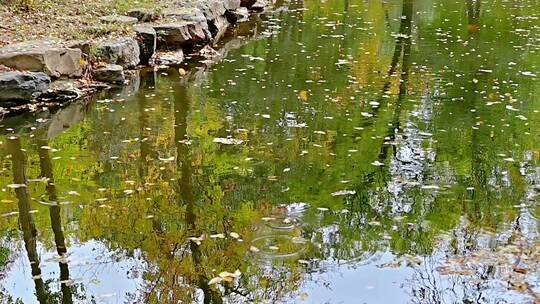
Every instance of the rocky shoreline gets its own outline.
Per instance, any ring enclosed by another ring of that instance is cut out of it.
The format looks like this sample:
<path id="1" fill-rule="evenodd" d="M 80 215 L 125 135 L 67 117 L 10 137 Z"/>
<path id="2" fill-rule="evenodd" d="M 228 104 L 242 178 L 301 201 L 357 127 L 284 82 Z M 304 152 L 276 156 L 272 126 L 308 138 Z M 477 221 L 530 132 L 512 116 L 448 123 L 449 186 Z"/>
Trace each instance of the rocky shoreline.
<path id="1" fill-rule="evenodd" d="M 250 15 L 262 13 L 277 3 L 273 0 L 186 0 L 175 3 L 173 7 L 158 13 L 148 9 L 133 8 L 124 16 L 114 15 L 101 17 L 102 22 L 129 24 L 133 27 L 134 36 L 111 39 L 84 41 L 64 41 L 49 39 L 12 44 L 0 48 L 0 117 L 7 116 L 26 111 L 37 111 L 43 103 L 64 103 L 76 100 L 110 86 L 121 86 L 129 82 L 129 74 L 142 67 L 149 66 L 158 69 L 170 66 L 178 66 L 191 56 L 198 55 L 203 58 L 215 56 L 213 47 L 222 39 L 226 31 L 250 19 Z"/>

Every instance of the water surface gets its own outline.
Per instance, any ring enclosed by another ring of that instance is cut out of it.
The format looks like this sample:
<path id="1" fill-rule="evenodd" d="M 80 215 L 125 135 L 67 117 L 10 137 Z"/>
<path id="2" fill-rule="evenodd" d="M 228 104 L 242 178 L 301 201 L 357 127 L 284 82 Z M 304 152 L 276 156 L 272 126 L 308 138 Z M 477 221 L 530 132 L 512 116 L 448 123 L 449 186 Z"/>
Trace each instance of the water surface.
<path id="1" fill-rule="evenodd" d="M 537 1 L 422 1 L 294 0 L 276 12 L 255 19 L 253 31 L 223 42 L 226 54 L 189 69 L 185 77 L 176 68 L 142 73 L 130 86 L 75 103 L 55 113 L 44 112 L 7 119 L 0 123 L 0 299 L 2 303 L 533 303 L 540 293 L 539 193 L 540 189 L 540 65 L 540 10 Z"/>

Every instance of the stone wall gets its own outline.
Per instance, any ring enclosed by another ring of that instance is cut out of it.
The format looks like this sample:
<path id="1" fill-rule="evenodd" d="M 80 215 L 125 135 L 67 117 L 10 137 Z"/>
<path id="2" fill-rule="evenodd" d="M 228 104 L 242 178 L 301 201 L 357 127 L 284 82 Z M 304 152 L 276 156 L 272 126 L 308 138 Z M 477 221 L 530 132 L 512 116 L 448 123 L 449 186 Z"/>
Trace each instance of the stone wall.
<path id="1" fill-rule="evenodd" d="M 250 19 L 250 14 L 261 12 L 273 4 L 273 0 L 183 0 L 175 2 L 172 7 L 159 13 L 146 9 L 134 8 L 128 11 L 127 16 L 102 16 L 101 21 L 105 23 L 119 23 L 133 25 L 133 37 L 119 37 L 112 39 L 99 39 L 92 41 L 62 41 L 55 39 L 50 39 L 13 44 L 0 48 L 0 108 L 4 108 L 37 101 L 43 96 L 54 100 L 55 90 L 51 83 L 60 79 L 75 79 L 73 87 L 77 94 L 73 94 L 74 98 L 79 98 L 82 92 L 92 92 L 84 87 L 97 87 L 94 82 L 103 82 L 114 85 L 125 84 L 127 71 L 146 65 L 178 65 L 185 59 L 184 54 L 201 49 L 205 51 L 214 50 L 209 46 L 221 39 L 227 29 Z"/>

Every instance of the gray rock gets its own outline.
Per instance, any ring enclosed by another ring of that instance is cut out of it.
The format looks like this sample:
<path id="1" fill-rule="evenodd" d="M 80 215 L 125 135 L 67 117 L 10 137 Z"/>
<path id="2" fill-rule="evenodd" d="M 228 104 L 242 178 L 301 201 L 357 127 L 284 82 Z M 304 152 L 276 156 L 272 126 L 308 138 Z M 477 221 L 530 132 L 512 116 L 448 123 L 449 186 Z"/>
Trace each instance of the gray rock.
<path id="1" fill-rule="evenodd" d="M 162 14 L 165 19 L 167 23 L 182 21 L 191 21 L 203 24 L 207 22 L 206 16 L 204 14 L 199 8 L 193 7 L 187 7 L 182 7 L 174 8 L 163 10 Z"/>
<path id="2" fill-rule="evenodd" d="M 245 7 L 240 7 L 240 8 L 233 10 L 228 10 L 226 13 L 226 17 L 229 22 L 229 23 L 234 24 L 236 23 L 245 22 L 249 20 L 249 12 L 247 8 Z"/>
<path id="3" fill-rule="evenodd" d="M 66 47 L 74 49 L 80 49 L 85 56 L 89 56 L 91 51 L 91 43 L 88 41 L 76 40 L 72 40 L 74 41 L 70 41 L 66 42 Z"/>
<path id="4" fill-rule="evenodd" d="M 203 1 L 196 1 L 195 3 L 196 7 L 200 9 L 203 13 L 205 16 L 207 20 L 213 20 L 219 17 L 224 15 L 226 11 L 226 8 L 223 0 L 207 0 Z"/>
<path id="5" fill-rule="evenodd" d="M 122 38 L 116 40 L 108 41 L 101 43 L 98 47 L 98 57 L 106 62 L 110 64 L 116 64 L 121 66 L 125 68 L 133 68 L 139 64 L 140 60 L 140 53 L 139 46 L 136 40 L 132 38 Z"/>
<path id="6" fill-rule="evenodd" d="M 227 29 L 230 24 L 225 16 L 220 16 L 209 22 L 209 29 L 212 35 L 213 41 L 216 42 L 221 38 Z"/>
<path id="7" fill-rule="evenodd" d="M 156 51 L 157 39 L 157 35 L 155 30 L 151 26 L 143 25 L 135 25 L 134 29 L 136 33 L 136 37 L 135 37 L 138 42 L 140 55 L 140 64 L 145 65 L 149 63 L 150 58 L 154 55 Z"/>
<path id="8" fill-rule="evenodd" d="M 177 48 L 209 40 L 212 35 L 208 28 L 208 21 L 202 10 L 189 3 L 184 6 L 163 10 L 163 16 L 164 20 L 158 25 L 154 26 L 158 35 L 158 49 L 166 49 Z M 182 36 L 178 34 L 183 33 Z"/>
<path id="9" fill-rule="evenodd" d="M 254 3 L 255 5 L 256 0 L 241 0 L 241 7 L 251 8 L 253 5 Z"/>
<path id="10" fill-rule="evenodd" d="M 30 101 L 46 91 L 47 91 L 51 81 L 50 77 L 44 73 L 26 72 L 6 72 L 0 74 L 0 102 L 13 101 Z"/>
<path id="11" fill-rule="evenodd" d="M 153 63 L 157 65 L 178 65 L 182 63 L 184 59 L 184 55 L 182 50 L 177 50 L 179 51 L 169 52 L 157 52 L 153 60 Z"/>
<path id="12" fill-rule="evenodd" d="M 174 10 L 190 10 L 195 9 L 201 11 L 204 15 L 207 20 L 212 20 L 220 16 L 224 15 L 226 9 L 224 0 L 180 0 L 173 3 Z"/>
<path id="13" fill-rule="evenodd" d="M 94 70 L 93 74 L 93 78 L 98 81 L 107 82 L 105 83 L 123 84 L 126 80 L 123 67 L 119 65 L 113 64 L 109 64 L 105 66 Z"/>
<path id="14" fill-rule="evenodd" d="M 224 1 L 224 5 L 226 9 L 227 10 L 235 10 L 241 7 L 241 0 L 226 0 Z"/>
<path id="15" fill-rule="evenodd" d="M 205 42 L 209 40 L 208 30 L 203 27 L 200 23 L 192 21 L 180 21 L 175 23 L 159 24 L 153 25 L 153 27 L 156 31 L 157 35 L 157 39 L 158 49 L 164 49 L 179 48 L 193 45 L 199 43 Z"/>
<path id="16" fill-rule="evenodd" d="M 256 0 L 256 2 L 251 6 L 251 10 L 256 11 L 262 11 L 267 7 L 268 3 L 264 0 Z"/>
<path id="17" fill-rule="evenodd" d="M 109 92 L 110 96 L 114 96 L 119 99 L 127 99 L 134 94 L 139 91 L 141 83 L 140 70 L 135 70 L 133 71 L 129 71 L 129 73 L 126 72 L 125 75 L 126 80 L 121 86 L 117 86 L 110 88 Z"/>
<path id="18" fill-rule="evenodd" d="M 130 9 L 127 13 L 128 16 L 135 18 L 139 21 L 142 22 L 149 22 L 154 20 L 158 18 L 159 17 L 154 10 L 150 9 L 142 8 L 133 8 L 135 9 Z"/>
<path id="19" fill-rule="evenodd" d="M 76 77 L 81 76 L 82 72 L 81 57 L 83 52 L 79 49 L 69 48 L 54 40 L 44 40 L 42 41 L 31 41 L 14 44 L 0 48 L 0 64 L 19 70 L 38 72 L 44 72 L 51 76 L 58 77 L 63 76 Z"/>
<path id="20" fill-rule="evenodd" d="M 134 24 L 138 22 L 138 19 L 133 17 L 117 15 L 108 15 L 110 16 L 105 16 L 98 18 L 104 23 L 110 23 L 129 24 Z"/>
<path id="21" fill-rule="evenodd" d="M 81 89 L 83 86 L 83 84 L 77 81 L 71 79 L 61 80 L 57 80 L 52 82 L 49 87 L 47 91 L 40 95 L 37 99 L 41 101 L 68 102 L 73 100 L 78 99 L 84 95 L 83 91 Z"/>

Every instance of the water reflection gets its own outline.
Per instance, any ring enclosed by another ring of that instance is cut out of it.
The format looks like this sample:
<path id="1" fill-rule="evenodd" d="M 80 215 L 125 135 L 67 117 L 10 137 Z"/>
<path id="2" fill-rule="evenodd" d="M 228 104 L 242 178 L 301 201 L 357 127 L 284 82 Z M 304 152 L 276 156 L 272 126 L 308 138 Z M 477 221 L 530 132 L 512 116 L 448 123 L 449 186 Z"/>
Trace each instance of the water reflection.
<path id="1" fill-rule="evenodd" d="M 16 186 L 15 192 L 18 201 L 18 205 L 20 228 L 23 233 L 23 240 L 29 262 L 30 261 L 32 278 L 35 285 L 35 294 L 39 303 L 47 303 L 47 295 L 42 277 L 40 266 L 40 259 L 37 250 L 37 230 L 31 214 L 30 199 L 26 186 L 27 182 L 26 171 L 27 162 L 26 157 L 21 148 L 20 139 L 9 139 L 6 144 L 7 148 L 12 160 L 13 181 Z"/>
<path id="2" fill-rule="evenodd" d="M 236 303 L 407 302 L 416 303 L 467 302 L 471 303 L 524 302 L 538 298 L 538 252 L 538 112 L 533 98 L 539 90 L 536 82 L 538 50 L 533 41 L 537 11 L 530 3 L 441 2 L 328 0 L 290 2 L 288 10 L 254 19 L 255 30 L 235 29 L 243 37 L 224 38 L 222 60 L 186 67 L 190 72 L 182 77 L 176 69 L 143 71 L 131 87 L 105 93 L 84 104 L 75 105 L 50 116 L 18 118 L 19 123 L 4 122 L 0 158 L 2 244 L 12 248 L 5 262 L 2 297 L 40 303 L 81 301 L 146 303 Z M 20 258 L 22 252 L 33 276 L 19 277 L 12 265 L 27 265 Z M 35 296 L 31 299 L 10 282 L 33 284 Z M 20 228 L 22 235 L 7 233 Z"/>
<path id="3" fill-rule="evenodd" d="M 49 208 L 50 221 L 54 236 L 56 250 L 58 255 L 58 263 L 60 270 L 60 278 L 62 298 L 62 303 L 72 303 L 72 294 L 71 287 L 67 284 L 72 284 L 69 274 L 69 267 L 67 257 L 67 249 L 62 225 L 61 214 L 61 209 L 59 205 L 54 179 L 51 159 L 47 148 L 48 146 L 48 141 L 44 139 L 36 139 L 36 146 L 40 147 L 38 151 L 40 163 L 40 168 L 41 172 L 40 177 L 46 179 L 46 189 L 48 198 L 48 202 L 52 205 Z"/>

